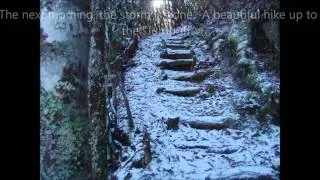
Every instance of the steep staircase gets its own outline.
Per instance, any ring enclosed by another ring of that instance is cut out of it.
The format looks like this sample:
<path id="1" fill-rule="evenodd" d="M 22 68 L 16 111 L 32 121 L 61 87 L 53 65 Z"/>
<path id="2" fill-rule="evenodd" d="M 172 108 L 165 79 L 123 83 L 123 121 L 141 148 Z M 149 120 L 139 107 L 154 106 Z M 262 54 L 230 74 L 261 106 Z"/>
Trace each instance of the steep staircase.
<path id="1" fill-rule="evenodd" d="M 214 73 L 212 69 L 196 69 L 197 61 L 197 55 L 186 42 L 188 38 L 182 35 L 169 36 L 165 34 L 157 34 L 140 43 L 140 48 L 133 60 L 138 64 L 126 73 L 126 85 L 132 113 L 136 127 L 139 131 L 132 132 L 131 137 L 137 149 L 142 148 L 140 130 L 146 127 L 150 133 L 152 160 L 146 168 L 136 169 L 124 162 L 126 166 L 119 169 L 115 174 L 121 179 L 193 179 L 197 180 L 222 179 L 273 179 L 275 173 L 272 164 L 278 161 L 275 154 L 278 150 L 279 138 L 277 128 L 273 129 L 274 133 L 268 134 L 259 134 L 256 129 L 243 126 L 244 122 L 253 125 L 256 120 L 242 120 L 231 102 L 243 93 L 237 89 L 232 80 L 231 76 L 216 78 L 211 77 Z M 139 156 L 137 152 L 128 147 L 124 152 L 124 156 Z M 120 109 L 119 119 L 125 119 L 125 111 Z"/>

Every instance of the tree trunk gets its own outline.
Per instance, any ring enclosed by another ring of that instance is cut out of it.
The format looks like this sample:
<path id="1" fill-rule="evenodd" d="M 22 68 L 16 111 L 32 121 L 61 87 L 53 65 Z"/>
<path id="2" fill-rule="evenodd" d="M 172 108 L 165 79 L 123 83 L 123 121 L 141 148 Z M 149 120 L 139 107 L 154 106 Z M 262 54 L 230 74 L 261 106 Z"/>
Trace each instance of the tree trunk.
<path id="1" fill-rule="evenodd" d="M 91 28 L 90 51 L 89 61 L 88 68 L 88 90 L 89 116 L 91 124 L 91 137 L 90 141 L 91 153 L 91 163 L 92 179 L 106 179 L 107 171 L 107 151 L 106 128 L 107 115 L 106 110 L 106 95 L 104 86 L 105 84 L 105 80 L 104 76 L 106 72 L 105 65 L 105 59 L 106 55 L 105 48 L 105 23 L 104 19 L 99 17 L 99 13 L 105 9 L 105 0 L 91 0 L 91 11 L 93 14 L 93 19 Z"/>

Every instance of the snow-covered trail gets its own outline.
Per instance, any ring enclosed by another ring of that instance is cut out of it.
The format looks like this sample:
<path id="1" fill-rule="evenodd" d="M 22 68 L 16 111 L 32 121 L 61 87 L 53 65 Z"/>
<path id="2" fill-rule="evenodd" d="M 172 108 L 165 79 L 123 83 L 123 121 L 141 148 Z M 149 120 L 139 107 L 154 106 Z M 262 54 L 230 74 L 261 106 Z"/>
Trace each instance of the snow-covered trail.
<path id="1" fill-rule="evenodd" d="M 280 133 L 279 127 L 271 125 L 269 129 L 263 132 L 258 127 L 257 121 L 249 116 L 242 117 L 234 110 L 234 100 L 244 97 L 248 92 L 237 89 L 230 75 L 221 77 L 210 76 L 200 83 L 173 80 L 169 77 L 187 73 L 182 71 L 162 70 L 157 66 L 161 60 L 160 56 L 162 39 L 179 38 L 179 35 L 173 37 L 166 32 L 162 32 L 151 36 L 141 41 L 137 52 L 133 60 L 137 64 L 125 73 L 125 86 L 136 129 L 142 131 L 145 126 L 150 134 L 151 144 L 152 160 L 146 168 L 137 169 L 132 167 L 128 164 L 124 167 L 125 161 L 114 174 L 120 179 L 131 177 L 130 179 L 231 179 L 237 178 L 239 179 L 269 177 L 275 177 L 273 166 L 279 165 Z M 180 122 L 178 130 L 167 130 L 166 119 L 180 116 L 180 119 L 209 122 L 224 119 L 231 119 L 235 125 L 231 128 L 219 130 L 202 130 L 193 128 Z M 200 88 L 200 93 L 193 97 L 181 97 L 166 93 L 156 93 L 161 86 L 167 89 Z M 139 153 L 135 154 L 141 147 L 142 134 L 134 130 L 130 135 L 132 144 L 136 147 L 135 151 L 129 147 L 125 148 L 123 156 L 139 158 Z M 126 112 L 124 106 L 119 105 L 118 116 L 121 128 L 127 130 Z M 211 94 L 206 91 L 207 85 L 213 85 L 216 90 Z M 160 80 L 164 72 L 169 76 L 168 80 Z M 195 52 L 199 57 L 199 51 Z"/>

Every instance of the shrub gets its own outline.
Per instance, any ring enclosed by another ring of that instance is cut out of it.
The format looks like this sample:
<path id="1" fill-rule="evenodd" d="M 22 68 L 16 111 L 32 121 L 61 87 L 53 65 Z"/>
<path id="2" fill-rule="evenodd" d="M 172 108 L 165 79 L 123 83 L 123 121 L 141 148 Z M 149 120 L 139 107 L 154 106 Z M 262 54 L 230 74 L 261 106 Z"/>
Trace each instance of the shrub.
<path id="1" fill-rule="evenodd" d="M 72 111 L 53 93 L 45 90 L 41 87 L 40 96 L 40 115 L 41 119 L 40 122 L 41 127 L 40 132 L 40 148 L 41 170 L 41 176 L 45 179 L 72 179 L 72 177 L 78 177 L 86 174 L 87 168 L 85 168 L 89 162 L 89 145 L 88 141 L 89 137 L 89 119 L 84 115 L 76 114 L 72 115 Z"/>
<path id="2" fill-rule="evenodd" d="M 249 88 L 253 90 L 257 90 L 259 86 L 259 84 L 257 78 L 258 76 L 257 71 L 253 71 L 247 75 L 246 79 L 246 83 Z"/>
<path id="3" fill-rule="evenodd" d="M 270 89 L 264 95 L 263 94 L 265 103 L 264 105 L 260 110 L 258 114 L 258 120 L 261 122 L 266 122 L 268 116 L 272 117 L 272 122 L 277 125 L 281 124 L 280 123 L 280 108 L 279 93 L 275 92 L 271 89 Z"/>
<path id="4" fill-rule="evenodd" d="M 229 55 L 230 55 L 233 60 L 236 60 L 238 57 L 237 47 L 238 45 L 237 40 L 233 38 L 232 38 L 230 39 L 229 39 L 226 41 L 227 51 Z"/>

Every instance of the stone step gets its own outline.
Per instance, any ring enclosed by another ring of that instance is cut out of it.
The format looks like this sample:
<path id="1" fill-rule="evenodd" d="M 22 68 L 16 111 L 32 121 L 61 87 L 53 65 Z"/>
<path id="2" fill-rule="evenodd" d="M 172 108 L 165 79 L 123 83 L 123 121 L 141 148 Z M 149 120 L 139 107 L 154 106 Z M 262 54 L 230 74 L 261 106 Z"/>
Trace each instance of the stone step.
<path id="1" fill-rule="evenodd" d="M 161 87 L 157 89 L 157 93 L 165 93 L 172 94 L 177 96 L 186 97 L 191 97 L 195 96 L 201 92 L 200 88 L 193 87 L 189 88 L 182 88 L 172 89 L 168 89 Z"/>
<path id="2" fill-rule="evenodd" d="M 160 58 L 167 59 L 192 59 L 193 55 L 193 52 L 190 50 L 180 50 L 166 49 L 165 51 L 160 54 Z"/>
<path id="3" fill-rule="evenodd" d="M 160 68 L 163 69 L 176 70 L 181 71 L 188 70 L 192 70 L 195 64 L 196 63 L 194 59 L 163 59 L 159 64 Z"/>

